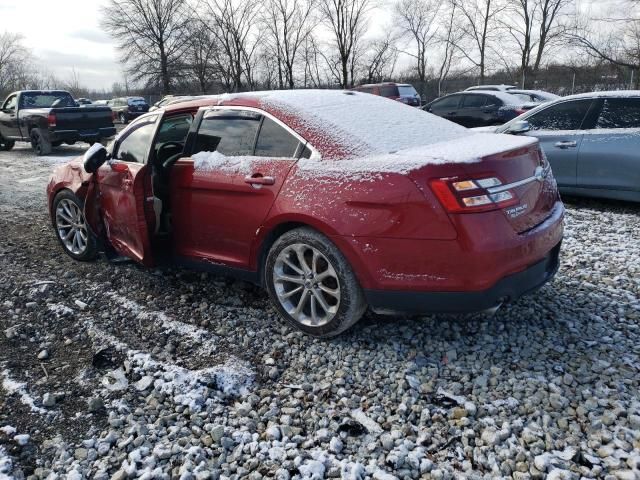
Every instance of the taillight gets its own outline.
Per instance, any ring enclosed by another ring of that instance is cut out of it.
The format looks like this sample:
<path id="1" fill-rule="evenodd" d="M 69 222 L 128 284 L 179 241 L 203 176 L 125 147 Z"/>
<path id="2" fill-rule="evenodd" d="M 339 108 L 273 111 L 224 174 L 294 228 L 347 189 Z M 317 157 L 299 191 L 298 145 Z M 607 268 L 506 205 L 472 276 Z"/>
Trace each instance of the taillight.
<path id="1" fill-rule="evenodd" d="M 518 199 L 515 193 L 510 190 L 497 191 L 493 190 L 503 184 L 498 177 L 486 177 L 475 179 L 444 178 L 432 180 L 430 184 L 432 189 L 444 207 L 451 213 L 469 213 L 495 210 L 516 204 Z"/>
<path id="2" fill-rule="evenodd" d="M 55 113 L 54 114 L 53 112 L 48 114 L 48 126 L 51 127 L 56 127 L 56 121 L 57 121 Z"/>

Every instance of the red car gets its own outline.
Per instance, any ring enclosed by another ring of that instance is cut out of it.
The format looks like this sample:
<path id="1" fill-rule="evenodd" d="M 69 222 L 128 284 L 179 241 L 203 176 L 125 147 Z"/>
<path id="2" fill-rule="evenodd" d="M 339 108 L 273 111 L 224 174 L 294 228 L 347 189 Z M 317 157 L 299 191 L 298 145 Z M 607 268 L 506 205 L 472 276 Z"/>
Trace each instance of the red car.
<path id="1" fill-rule="evenodd" d="M 140 117 L 123 130 L 108 149 L 96 144 L 83 157 L 56 169 L 47 188 L 51 218 L 62 248 L 76 260 L 92 260 L 100 249 L 131 258 L 147 266 L 168 262 L 232 275 L 265 286 L 280 314 L 291 324 L 313 336 L 334 336 L 354 324 L 368 307 L 379 312 L 471 312 L 491 309 L 544 285 L 557 271 L 564 211 L 551 170 L 535 139 L 506 135 L 475 134 L 461 126 L 392 100 L 356 92 L 306 90 L 229 95 L 177 104 Z"/>

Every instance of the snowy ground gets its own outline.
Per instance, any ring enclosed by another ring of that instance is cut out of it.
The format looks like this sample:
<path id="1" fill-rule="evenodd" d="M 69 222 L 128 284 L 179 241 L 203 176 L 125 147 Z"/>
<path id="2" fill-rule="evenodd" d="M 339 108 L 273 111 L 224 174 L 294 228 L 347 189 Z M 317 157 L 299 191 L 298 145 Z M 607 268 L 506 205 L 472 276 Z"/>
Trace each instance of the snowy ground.
<path id="1" fill-rule="evenodd" d="M 245 283 L 183 270 L 145 270 L 133 264 L 112 265 L 103 258 L 87 265 L 73 261 L 58 247 L 45 210 L 44 185 L 51 166 L 81 152 L 79 148 L 61 147 L 49 158 L 37 159 L 22 145 L 0 156 L 0 478 L 199 478 L 347 478 L 351 479 L 434 478 L 640 478 L 640 207 L 622 203 L 570 200 L 561 269 L 555 281 L 536 294 L 500 311 L 494 319 L 428 317 L 419 319 L 369 317 L 335 340 L 317 342 L 282 325 L 263 292 Z"/>

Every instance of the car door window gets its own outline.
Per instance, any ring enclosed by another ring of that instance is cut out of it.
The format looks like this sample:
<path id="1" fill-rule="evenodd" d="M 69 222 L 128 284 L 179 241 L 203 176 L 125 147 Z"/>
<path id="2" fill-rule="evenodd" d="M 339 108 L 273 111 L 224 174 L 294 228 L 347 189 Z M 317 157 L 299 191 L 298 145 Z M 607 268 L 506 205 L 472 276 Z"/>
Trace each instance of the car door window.
<path id="1" fill-rule="evenodd" d="M 216 151 L 227 156 L 246 156 L 253 155 L 256 137 L 260 125 L 261 115 L 251 112 L 229 111 L 214 111 L 205 115 L 198 130 L 193 154 L 203 151 L 211 152 Z"/>
<path id="2" fill-rule="evenodd" d="M 156 136 L 155 147 L 157 149 L 163 144 L 169 142 L 176 142 L 184 144 L 185 140 L 190 129 L 193 119 L 193 115 L 189 114 L 187 115 L 182 115 L 166 118 L 162 123 Z"/>
<path id="3" fill-rule="evenodd" d="M 11 95 L 6 101 L 3 107 L 4 110 L 15 110 L 17 105 L 17 95 Z"/>
<path id="4" fill-rule="evenodd" d="M 118 141 L 117 150 L 114 157 L 117 160 L 121 160 L 126 162 L 139 163 L 145 163 L 153 137 L 155 129 L 155 120 L 158 118 L 154 116 L 131 126 Z"/>
<path id="5" fill-rule="evenodd" d="M 482 95 L 474 94 L 469 95 L 464 95 L 463 99 L 462 108 L 480 108 L 484 106 L 487 102 L 486 96 Z"/>
<path id="6" fill-rule="evenodd" d="M 591 104 L 591 100 L 575 101 L 563 102 L 549 107 L 530 116 L 526 119 L 531 126 L 532 130 L 576 130 L 580 129 Z"/>
<path id="7" fill-rule="evenodd" d="M 290 133 L 284 128 L 268 117 L 265 117 L 260 130 L 256 144 L 255 151 L 255 156 L 290 158 L 294 156 L 300 142 Z"/>
<path id="8" fill-rule="evenodd" d="M 604 104 L 597 121 L 596 126 L 597 129 L 611 129 L 634 128 L 640 128 L 640 98 L 617 98 L 613 99 L 605 99 Z"/>
<path id="9" fill-rule="evenodd" d="M 449 110 L 457 108 L 459 103 L 460 96 L 450 96 L 437 101 L 432 105 L 432 109 L 442 110 L 449 109 Z"/>

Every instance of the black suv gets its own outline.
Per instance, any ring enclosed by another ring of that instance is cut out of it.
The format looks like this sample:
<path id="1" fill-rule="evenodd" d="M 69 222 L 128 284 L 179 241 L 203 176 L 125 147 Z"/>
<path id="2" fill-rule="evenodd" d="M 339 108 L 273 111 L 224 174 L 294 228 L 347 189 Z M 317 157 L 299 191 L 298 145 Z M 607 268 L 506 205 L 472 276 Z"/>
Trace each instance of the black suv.
<path id="1" fill-rule="evenodd" d="M 469 128 L 496 125 L 501 125 L 524 113 L 531 105 L 526 104 L 522 99 L 505 92 L 493 91 L 465 91 L 441 97 L 422 107 L 426 111 Z"/>
<path id="2" fill-rule="evenodd" d="M 114 117 L 122 123 L 125 124 L 143 114 L 148 112 L 150 107 L 143 97 L 124 97 L 120 98 L 116 98 L 109 101 L 108 104 L 114 112 Z"/>

